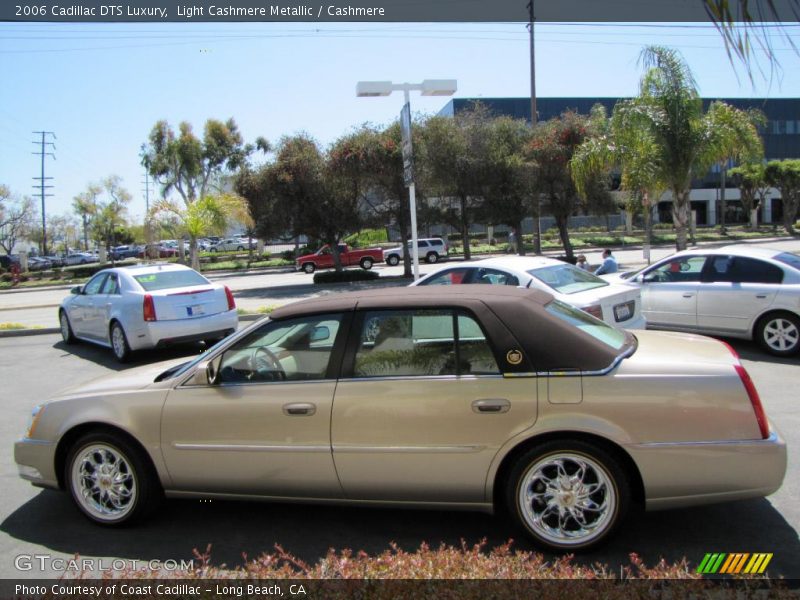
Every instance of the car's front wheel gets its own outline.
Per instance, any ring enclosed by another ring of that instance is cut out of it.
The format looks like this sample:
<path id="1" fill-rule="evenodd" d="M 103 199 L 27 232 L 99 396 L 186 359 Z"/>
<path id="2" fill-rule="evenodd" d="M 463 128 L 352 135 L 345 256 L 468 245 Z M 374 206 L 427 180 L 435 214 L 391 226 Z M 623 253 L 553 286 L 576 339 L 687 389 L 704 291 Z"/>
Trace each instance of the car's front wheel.
<path id="1" fill-rule="evenodd" d="M 74 502 L 84 515 L 96 523 L 111 526 L 130 524 L 147 515 L 157 504 L 161 496 L 159 484 L 141 451 L 126 440 L 103 432 L 92 432 L 80 438 L 69 451 L 65 468 L 65 479 Z"/>
<path id="2" fill-rule="evenodd" d="M 399 263 L 399 257 L 396 255 L 391 255 L 387 257 L 386 262 L 391 266 L 397 266 Z"/>
<path id="3" fill-rule="evenodd" d="M 72 344 L 76 342 L 76 339 L 72 330 L 71 327 L 68 316 L 64 310 L 61 310 L 59 314 L 59 319 L 61 332 L 63 341 L 67 344 Z"/>
<path id="4" fill-rule="evenodd" d="M 315 269 L 315 265 L 312 263 L 306 263 L 302 265 L 302 269 L 305 273 L 309 274 L 313 273 Z"/>
<path id="5" fill-rule="evenodd" d="M 771 354 L 778 356 L 787 356 L 797 353 L 800 348 L 800 318 L 788 312 L 777 312 L 763 316 L 756 328 L 756 338 L 760 345 Z"/>
<path id="6" fill-rule="evenodd" d="M 110 336 L 112 350 L 116 359 L 121 363 L 127 362 L 130 357 L 131 351 L 123 328 L 119 322 L 114 321 L 111 327 Z"/>
<path id="7" fill-rule="evenodd" d="M 515 522 L 532 537 L 533 541 L 542 548 L 559 552 L 570 552 L 592 548 L 604 541 L 616 528 L 624 517 L 630 498 L 630 489 L 627 476 L 615 458 L 599 447 L 579 440 L 545 442 L 527 451 L 515 464 L 506 483 L 505 497 L 508 509 Z"/>

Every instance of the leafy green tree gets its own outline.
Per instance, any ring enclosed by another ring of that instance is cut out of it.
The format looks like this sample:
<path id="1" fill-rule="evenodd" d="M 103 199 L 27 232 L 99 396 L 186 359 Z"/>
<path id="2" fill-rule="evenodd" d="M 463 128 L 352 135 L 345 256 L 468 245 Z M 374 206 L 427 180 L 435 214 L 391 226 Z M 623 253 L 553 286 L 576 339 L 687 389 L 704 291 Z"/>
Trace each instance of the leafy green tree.
<path id="1" fill-rule="evenodd" d="M 234 120 L 223 121 L 208 119 L 205 124 L 202 140 L 195 135 L 189 123 L 181 121 L 177 135 L 166 121 L 158 121 L 150 132 L 148 144 L 142 147 L 142 163 L 151 175 L 162 187 L 163 197 L 168 197 L 171 192 L 177 193 L 187 208 L 200 198 L 206 198 L 223 191 L 218 183 L 223 175 L 233 172 L 244 165 L 253 147 L 245 144 Z M 194 269 L 200 265 L 197 254 L 197 237 L 190 234 L 190 259 Z M 260 137 L 256 144 L 263 149 L 269 148 L 267 142 Z"/>
<path id="2" fill-rule="evenodd" d="M 769 189 L 769 185 L 766 180 L 765 166 L 762 162 L 757 163 L 744 163 L 734 168 L 728 170 L 728 173 L 739 190 L 741 202 L 746 215 L 750 215 L 751 211 L 759 208 L 765 199 Z"/>
<path id="3" fill-rule="evenodd" d="M 454 118 L 436 116 L 427 120 L 420 133 L 423 141 L 422 151 L 417 153 L 426 184 L 425 188 L 431 193 L 439 196 L 441 219 L 460 230 L 466 260 L 471 259 L 469 230 L 482 204 L 483 183 L 487 168 L 487 131 L 491 117 L 485 107 L 479 105 L 472 110 L 457 114 Z M 453 199 L 455 206 L 446 204 Z"/>
<path id="4" fill-rule="evenodd" d="M 766 181 L 781 192 L 781 196 L 783 211 L 783 224 L 786 231 L 789 235 L 796 235 L 794 224 L 798 217 L 798 208 L 800 204 L 800 160 L 796 159 L 788 159 L 790 160 L 771 161 L 767 163 L 765 170 Z"/>
<path id="5" fill-rule="evenodd" d="M 643 129 L 654 144 L 656 154 L 653 158 L 658 180 L 663 182 L 672 193 L 673 220 L 676 231 L 676 246 L 678 250 L 686 249 L 690 210 L 689 196 L 692 178 L 704 175 L 712 165 L 739 151 L 746 155 L 757 154 L 761 144 L 756 129 L 747 113 L 719 103 L 713 104 L 705 114 L 691 70 L 675 50 L 651 45 L 642 52 L 641 58 L 646 70 L 640 84 L 640 95 L 628 104 L 622 127 Z M 731 122 L 735 118 L 735 127 Z"/>
<path id="6" fill-rule="evenodd" d="M 102 190 L 101 186 L 94 184 L 90 184 L 85 191 L 74 197 L 72 203 L 73 212 L 81 219 L 82 225 L 84 250 L 88 250 L 89 246 L 89 229 L 91 222 L 97 211 L 97 202 Z"/>
<path id="7" fill-rule="evenodd" d="M 532 139 L 527 149 L 528 158 L 534 163 L 534 173 L 536 190 L 545 200 L 548 212 L 554 216 L 559 233 L 567 258 L 571 260 L 575 256 L 569 236 L 568 222 L 570 217 L 582 208 L 594 212 L 605 213 L 612 204 L 607 184 L 607 178 L 599 175 L 588 177 L 579 190 L 573 180 L 570 163 L 576 151 L 590 134 L 591 126 L 589 118 L 573 112 L 566 112 L 559 118 L 554 118 L 540 125 L 534 130 Z"/>
<path id="8" fill-rule="evenodd" d="M 531 212 L 531 198 L 534 192 L 535 166 L 527 156 L 527 151 L 533 131 L 525 121 L 502 116 L 492 119 L 486 132 L 487 154 L 487 161 L 482 193 L 484 200 L 480 214 L 486 222 L 509 225 L 516 233 L 518 254 L 525 255 L 525 250 L 522 241 L 521 223 Z"/>
<path id="9" fill-rule="evenodd" d="M 34 220 L 36 213 L 35 203 L 31 197 L 15 198 L 7 186 L 0 184 L 0 245 L 7 254 L 11 254 L 19 239 L 25 237 L 35 229 Z"/>

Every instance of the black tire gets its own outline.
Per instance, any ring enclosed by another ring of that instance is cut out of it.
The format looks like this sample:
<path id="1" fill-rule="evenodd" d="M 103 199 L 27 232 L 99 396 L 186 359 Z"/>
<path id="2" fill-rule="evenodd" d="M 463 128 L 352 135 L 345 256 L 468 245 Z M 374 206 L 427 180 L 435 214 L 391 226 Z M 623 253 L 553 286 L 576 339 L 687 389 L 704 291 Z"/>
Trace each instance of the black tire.
<path id="1" fill-rule="evenodd" d="M 396 266 L 399 264 L 400 260 L 398 256 L 393 254 L 387 257 L 386 262 L 391 266 Z"/>
<path id="2" fill-rule="evenodd" d="M 243 251 L 244 249 L 244 247 L 242 246 L 238 246 L 237 249 L 237 251 Z"/>
<path id="3" fill-rule="evenodd" d="M 302 269 L 305 273 L 310 274 L 314 272 L 315 270 L 315 265 L 312 263 L 305 263 L 302 265 Z"/>
<path id="4" fill-rule="evenodd" d="M 512 468 L 505 484 L 504 496 L 506 508 L 514 523 L 541 548 L 557 552 L 569 552 L 584 551 L 602 544 L 617 528 L 628 510 L 631 494 L 628 476 L 615 458 L 601 447 L 578 440 L 558 440 L 543 443 L 525 452 Z M 569 481 L 562 482 L 560 474 L 569 477 Z M 583 523 L 571 515 L 578 513 Z"/>
<path id="5" fill-rule="evenodd" d="M 77 340 L 74 335 L 68 316 L 64 310 L 59 310 L 59 319 L 62 337 L 64 343 L 69 344 L 74 344 Z"/>
<path id="6" fill-rule="evenodd" d="M 111 325 L 109 339 L 111 343 L 112 352 L 119 363 L 125 363 L 130 359 L 131 351 L 123 327 L 118 321 L 113 321 Z"/>
<path id="7" fill-rule="evenodd" d="M 435 252 L 429 252 L 426 257 L 426 262 L 430 264 L 432 264 L 437 263 L 439 259 L 439 255 Z"/>
<path id="8" fill-rule="evenodd" d="M 152 466 L 139 448 L 124 438 L 103 432 L 92 432 L 81 437 L 70 449 L 65 463 L 64 480 L 74 503 L 84 516 L 96 524 L 113 527 L 129 525 L 141 520 L 155 510 L 163 495 L 162 490 Z M 104 467 L 102 474 L 97 465 Z"/>
<path id="9" fill-rule="evenodd" d="M 213 346 L 220 341 L 220 338 L 216 338 L 212 339 L 207 339 L 203 340 L 205 345 L 207 349 Z"/>
<path id="10" fill-rule="evenodd" d="M 756 325 L 754 337 L 767 352 L 776 356 L 790 356 L 800 351 L 800 318 L 791 313 L 782 311 L 770 313 L 762 317 Z"/>
<path id="11" fill-rule="evenodd" d="M 361 268 L 365 270 L 370 270 L 372 267 L 374 263 L 373 259 L 369 257 L 365 257 L 361 259 L 360 264 Z"/>
<path id="12" fill-rule="evenodd" d="M 211 249 L 210 247 L 208 251 L 211 252 L 215 253 L 217 252 L 217 248 L 212 247 Z"/>

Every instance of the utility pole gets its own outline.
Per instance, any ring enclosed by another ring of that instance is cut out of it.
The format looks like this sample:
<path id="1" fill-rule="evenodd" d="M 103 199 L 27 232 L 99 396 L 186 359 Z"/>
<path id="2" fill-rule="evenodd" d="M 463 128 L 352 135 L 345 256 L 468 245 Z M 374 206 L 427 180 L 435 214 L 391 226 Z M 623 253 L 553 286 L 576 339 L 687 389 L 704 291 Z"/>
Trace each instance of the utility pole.
<path id="1" fill-rule="evenodd" d="M 535 51 L 534 28 L 535 17 L 534 16 L 534 0 L 530 0 L 527 6 L 529 13 L 529 19 L 528 28 L 530 36 L 530 69 L 531 91 L 531 126 L 534 130 L 538 122 L 537 101 L 535 79 Z M 542 254 L 541 243 L 541 206 L 540 195 L 536 192 L 536 211 L 534 219 L 534 254 Z M 522 232 L 518 232 L 520 247 L 522 247 Z"/>
<path id="2" fill-rule="evenodd" d="M 149 206 L 150 208 L 149 198 L 150 188 L 149 175 L 146 170 L 144 176 L 144 180 L 142 183 L 145 187 L 144 187 L 146 207 L 145 220 L 149 219 Z"/>
<path id="3" fill-rule="evenodd" d="M 42 136 L 40 140 L 33 141 L 32 144 L 40 144 L 40 152 L 32 152 L 41 156 L 41 176 L 32 179 L 39 181 L 39 185 L 34 185 L 33 188 L 40 191 L 41 200 L 42 222 L 42 255 L 47 255 L 47 242 L 46 221 L 45 198 L 54 196 L 46 192 L 46 190 L 55 187 L 51 185 L 46 185 L 46 180 L 51 180 L 54 178 L 45 176 L 45 157 L 50 156 L 55 160 L 55 153 L 46 151 L 47 146 L 52 146 L 52 150 L 55 151 L 55 143 L 47 141 L 47 136 L 52 136 L 52 139 L 56 139 L 54 132 L 46 131 L 34 131 L 33 134 Z"/>

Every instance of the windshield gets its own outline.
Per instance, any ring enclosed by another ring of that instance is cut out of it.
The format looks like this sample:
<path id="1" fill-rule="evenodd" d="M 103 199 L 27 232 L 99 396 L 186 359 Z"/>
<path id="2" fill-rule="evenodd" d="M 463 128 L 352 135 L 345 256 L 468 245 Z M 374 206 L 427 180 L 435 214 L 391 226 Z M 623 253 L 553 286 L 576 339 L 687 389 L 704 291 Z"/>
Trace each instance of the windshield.
<path id="1" fill-rule="evenodd" d="M 210 282 L 194 270 L 179 270 L 177 271 L 162 271 L 151 273 L 135 275 L 133 277 L 145 291 L 152 291 L 197 285 L 208 285 Z"/>
<path id="2" fill-rule="evenodd" d="M 548 312 L 576 327 L 587 333 L 598 340 L 606 344 L 615 350 L 620 350 L 625 346 L 627 339 L 626 334 L 622 331 L 608 325 L 604 322 L 595 318 L 583 311 L 557 300 L 553 300 L 546 308 Z"/>
<path id="3" fill-rule="evenodd" d="M 783 263 L 795 269 L 800 271 L 800 255 L 795 254 L 786 252 L 788 253 L 781 253 L 773 258 L 778 261 Z"/>
<path id="4" fill-rule="evenodd" d="M 566 263 L 562 265 L 555 265 L 534 269 L 526 272 L 544 283 L 549 287 L 563 294 L 572 294 L 610 285 L 606 281 L 593 274 L 578 268 L 572 265 Z"/>

